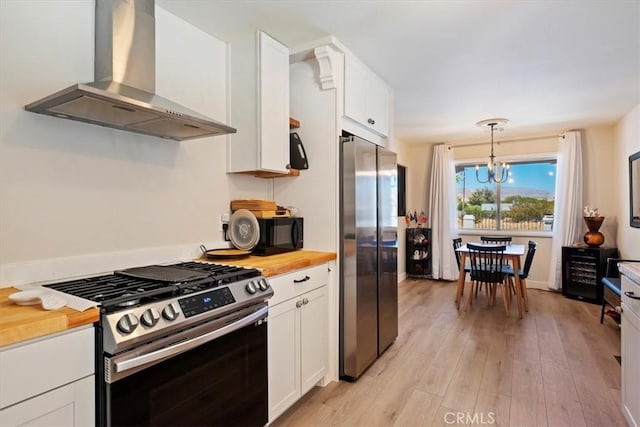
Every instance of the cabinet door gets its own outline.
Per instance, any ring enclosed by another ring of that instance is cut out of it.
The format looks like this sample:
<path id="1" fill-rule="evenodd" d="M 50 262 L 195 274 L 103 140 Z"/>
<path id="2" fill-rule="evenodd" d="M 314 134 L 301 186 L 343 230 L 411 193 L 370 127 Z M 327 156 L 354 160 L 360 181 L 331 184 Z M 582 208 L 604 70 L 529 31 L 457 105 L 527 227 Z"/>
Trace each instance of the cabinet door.
<path id="1" fill-rule="evenodd" d="M 269 420 L 272 421 L 283 412 L 299 398 L 300 394 L 300 344 L 299 340 L 300 332 L 299 324 L 300 308 L 295 305 L 300 298 L 294 298 L 273 306 L 269 306 L 268 329 L 268 354 Z"/>
<path id="2" fill-rule="evenodd" d="M 302 302 L 300 322 L 301 357 L 301 393 L 303 394 L 314 386 L 327 372 L 328 360 L 328 343 L 327 286 L 322 287 L 302 295 Z"/>
<path id="3" fill-rule="evenodd" d="M 288 173 L 289 152 L 289 52 L 286 47 L 266 34 L 259 32 L 259 77 L 260 127 L 261 140 L 259 156 L 262 170 Z"/>
<path id="4" fill-rule="evenodd" d="M 94 383 L 94 375 L 53 390 L 4 409 L 0 413 L 0 425 L 4 427 L 19 426 L 90 426 L 95 424 Z"/>
<path id="5" fill-rule="evenodd" d="M 634 314 L 630 307 L 625 306 L 622 315 L 621 341 L 622 371 L 622 400 L 623 412 L 630 425 L 640 426 L 640 364 L 637 363 L 640 359 L 640 318 Z M 623 280 L 629 280 L 624 277 Z"/>
<path id="6" fill-rule="evenodd" d="M 367 91 L 369 95 L 368 98 L 368 105 L 371 122 L 367 121 L 373 130 L 384 136 L 388 135 L 389 96 L 389 90 L 386 84 L 374 75 L 370 75 L 368 82 L 368 86 Z"/>
<path id="7" fill-rule="evenodd" d="M 388 136 L 389 93 L 389 89 L 385 83 L 355 58 L 351 55 L 345 55 L 345 75 L 344 114 L 348 117 L 383 136 Z"/>
<path id="8" fill-rule="evenodd" d="M 344 114 L 354 120 L 366 126 L 368 118 L 366 106 L 367 102 L 367 71 L 361 63 L 349 55 L 345 55 L 345 83 L 344 106 Z"/>

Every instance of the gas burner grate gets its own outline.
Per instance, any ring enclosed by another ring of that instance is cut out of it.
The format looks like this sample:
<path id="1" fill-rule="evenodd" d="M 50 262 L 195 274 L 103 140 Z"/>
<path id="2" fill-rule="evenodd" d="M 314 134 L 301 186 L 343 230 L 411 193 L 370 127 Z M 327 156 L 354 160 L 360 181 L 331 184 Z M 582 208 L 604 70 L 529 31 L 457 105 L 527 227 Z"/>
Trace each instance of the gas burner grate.
<path id="1" fill-rule="evenodd" d="M 176 264 L 173 266 L 203 271 L 209 273 L 211 277 L 215 280 L 217 285 L 238 281 L 259 276 L 261 275 L 260 271 L 256 269 L 226 265 L 205 263 L 192 261 Z"/>
<path id="2" fill-rule="evenodd" d="M 184 295 L 262 275 L 259 270 L 225 265 L 194 262 L 182 262 L 171 266 L 199 271 L 207 273 L 209 277 L 203 279 L 178 283 L 169 283 L 156 280 L 135 278 L 135 277 L 113 274 L 85 278 L 50 284 L 44 286 L 51 289 L 98 303 L 107 311 L 111 311 L 151 301 L 180 295 Z"/>
<path id="3" fill-rule="evenodd" d="M 176 287 L 165 283 L 151 281 L 147 281 L 114 275 L 105 275 L 45 285 L 44 287 L 96 302 L 100 303 L 109 302 L 109 304 L 121 304 L 133 300 L 138 300 L 165 294 L 169 296 L 175 292 Z"/>

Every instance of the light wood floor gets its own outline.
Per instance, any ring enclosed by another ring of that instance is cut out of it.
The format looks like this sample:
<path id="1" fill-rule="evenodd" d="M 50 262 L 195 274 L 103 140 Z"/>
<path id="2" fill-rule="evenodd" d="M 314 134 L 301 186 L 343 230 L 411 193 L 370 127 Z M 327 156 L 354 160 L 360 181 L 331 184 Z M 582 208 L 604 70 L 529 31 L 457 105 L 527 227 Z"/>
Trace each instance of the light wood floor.
<path id="1" fill-rule="evenodd" d="M 421 280 L 405 280 L 399 286 L 399 336 L 392 346 L 355 383 L 335 382 L 323 388 L 317 386 L 277 420 L 273 426 L 427 426 L 468 425 L 535 426 L 561 427 L 566 426 L 626 426 L 620 408 L 620 367 L 613 355 L 620 355 L 620 329 L 608 318 L 602 326 L 599 322 L 599 306 L 564 298 L 558 293 L 529 290 L 530 307 L 523 320 L 518 320 L 514 301 L 511 306 L 511 316 L 507 318 L 498 292 L 495 306 L 486 308 L 484 296 L 479 296 L 468 312 L 457 312 L 454 305 L 455 283 Z"/>

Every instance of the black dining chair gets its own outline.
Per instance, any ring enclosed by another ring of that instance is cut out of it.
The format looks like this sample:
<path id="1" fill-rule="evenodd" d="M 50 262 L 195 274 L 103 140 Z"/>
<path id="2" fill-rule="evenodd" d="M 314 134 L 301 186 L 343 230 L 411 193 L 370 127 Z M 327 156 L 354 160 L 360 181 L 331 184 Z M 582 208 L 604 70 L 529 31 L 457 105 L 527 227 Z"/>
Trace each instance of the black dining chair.
<path id="1" fill-rule="evenodd" d="M 507 245 L 511 245 L 513 237 L 509 236 L 480 236 L 480 239 L 483 244 L 490 244 Z M 505 266 L 510 266 L 509 260 L 505 261 Z"/>
<path id="2" fill-rule="evenodd" d="M 460 253 L 456 250 L 459 249 L 462 245 L 462 238 L 458 237 L 459 238 L 453 238 L 452 240 L 454 253 L 456 258 L 458 269 L 459 271 L 460 269 L 461 258 Z M 471 269 L 467 266 L 465 266 L 465 271 L 468 273 Z"/>
<path id="3" fill-rule="evenodd" d="M 496 286 L 501 285 L 507 285 L 507 273 L 505 267 L 504 251 L 506 250 L 506 245 L 499 245 L 491 246 L 467 244 L 470 262 L 470 276 L 472 283 L 472 288 L 465 303 L 465 312 L 471 304 L 471 298 L 475 287 L 482 285 L 487 286 L 489 295 L 488 305 L 493 305 L 495 301 Z M 509 300 L 507 286 L 501 286 L 504 306 L 506 314 L 509 315 Z"/>
<path id="4" fill-rule="evenodd" d="M 458 272 L 460 270 L 461 258 L 460 253 L 456 250 L 462 246 L 462 238 L 458 237 L 452 239 L 452 244 L 457 263 L 458 268 Z M 465 265 L 465 273 L 470 273 L 470 267 L 467 265 Z M 464 294 L 464 287 L 463 285 L 462 294 Z"/>
<path id="5" fill-rule="evenodd" d="M 536 250 L 537 243 L 533 241 L 528 241 L 528 249 L 524 265 L 518 272 L 520 279 L 521 286 L 520 293 L 524 301 L 525 312 L 526 310 L 528 313 L 528 299 L 526 282 L 533 260 Z M 509 265 L 505 268 L 508 274 L 509 288 L 510 292 L 515 292 L 515 280 L 514 282 L 515 273 L 513 267 Z"/>
<path id="6" fill-rule="evenodd" d="M 512 242 L 512 237 L 510 236 L 480 236 L 480 239 L 482 243 L 487 244 L 495 244 L 510 245 Z"/>

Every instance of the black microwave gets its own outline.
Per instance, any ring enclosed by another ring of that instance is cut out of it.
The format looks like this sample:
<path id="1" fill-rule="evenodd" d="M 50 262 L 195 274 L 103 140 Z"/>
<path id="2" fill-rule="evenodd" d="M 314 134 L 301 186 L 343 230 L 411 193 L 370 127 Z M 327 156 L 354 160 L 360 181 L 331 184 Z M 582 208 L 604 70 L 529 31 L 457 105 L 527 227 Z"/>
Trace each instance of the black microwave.
<path id="1" fill-rule="evenodd" d="M 253 250 L 253 255 L 266 256 L 297 250 L 303 248 L 303 218 L 299 217 L 278 217 L 276 218 L 258 218 L 260 233 L 260 237 L 256 246 Z"/>

